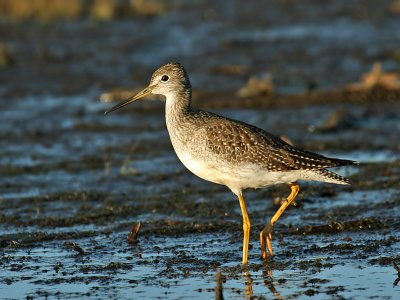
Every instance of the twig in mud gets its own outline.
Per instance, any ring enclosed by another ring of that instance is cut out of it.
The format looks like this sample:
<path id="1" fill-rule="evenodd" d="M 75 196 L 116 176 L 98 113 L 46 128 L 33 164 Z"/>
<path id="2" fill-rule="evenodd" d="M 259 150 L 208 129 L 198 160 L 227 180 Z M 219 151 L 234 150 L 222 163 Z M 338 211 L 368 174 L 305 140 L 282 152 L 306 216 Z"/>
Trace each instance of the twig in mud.
<path id="1" fill-rule="evenodd" d="M 222 300 L 224 299 L 223 295 L 223 291 L 222 276 L 220 271 L 218 268 L 216 275 L 216 282 L 215 299 L 218 300 Z"/>
<path id="2" fill-rule="evenodd" d="M 73 250 L 77 252 L 78 255 L 83 255 L 85 252 L 84 251 L 77 243 L 73 242 L 65 242 L 64 245 L 65 247 Z"/>
<path id="3" fill-rule="evenodd" d="M 104 169 L 104 175 L 107 176 L 110 174 L 111 166 L 111 161 L 110 156 L 111 156 L 109 151 L 104 151 L 103 153 Z"/>
<path id="4" fill-rule="evenodd" d="M 137 175 L 139 174 L 138 170 L 129 166 L 129 165 L 131 162 L 131 156 L 137 148 L 138 148 L 139 144 L 138 142 L 135 142 L 133 146 L 130 149 L 121 167 L 120 168 L 120 172 L 119 170 L 120 175 L 124 176 L 129 175 Z"/>
<path id="5" fill-rule="evenodd" d="M 16 249 L 20 247 L 20 243 L 16 241 L 12 240 L 13 241 L 10 241 L 7 247 L 11 249 Z"/>
<path id="6" fill-rule="evenodd" d="M 392 261 L 392 265 L 399 274 L 400 277 L 400 269 L 394 261 L 393 259 Z"/>
<path id="7" fill-rule="evenodd" d="M 127 240 L 129 244 L 133 245 L 137 245 L 138 241 L 138 233 L 140 229 L 141 225 L 141 223 L 139 222 L 135 224 L 132 229 L 128 236 Z"/>
<path id="8" fill-rule="evenodd" d="M 396 279 L 393 284 L 393 287 L 396 287 L 400 280 L 400 277 L 396 278 Z"/>
<path id="9" fill-rule="evenodd" d="M 384 71 L 380 62 L 375 62 L 372 67 L 370 72 L 362 75 L 360 82 L 355 83 L 347 85 L 346 89 L 349 91 L 362 91 L 369 90 L 377 86 L 381 86 L 389 90 L 400 90 L 400 75 L 395 72 L 386 72 Z"/>
<path id="10" fill-rule="evenodd" d="M 35 219 L 38 219 L 40 212 L 40 208 L 38 207 L 36 207 L 36 212 Z"/>
<path id="11" fill-rule="evenodd" d="M 400 269 L 398 265 L 394 262 L 394 260 L 391 261 L 392 265 L 394 268 L 398 273 L 398 277 L 396 279 L 393 284 L 393 288 L 394 286 L 395 288 L 400 281 Z"/>

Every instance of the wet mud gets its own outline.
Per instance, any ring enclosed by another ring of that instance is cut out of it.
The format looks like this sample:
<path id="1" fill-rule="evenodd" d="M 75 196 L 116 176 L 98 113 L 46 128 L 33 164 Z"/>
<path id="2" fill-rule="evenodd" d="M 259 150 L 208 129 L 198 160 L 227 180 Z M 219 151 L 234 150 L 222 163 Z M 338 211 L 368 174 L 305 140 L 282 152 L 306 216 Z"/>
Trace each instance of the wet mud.
<path id="1" fill-rule="evenodd" d="M 387 10 L 390 2 L 378 1 L 353 7 L 342 1 L 334 1 L 326 8 L 312 0 L 293 11 L 286 2 L 274 1 L 264 15 L 255 12 L 266 24 L 262 26 L 249 16 L 252 9 L 233 11 L 218 1 L 211 10 L 203 5 L 183 2 L 157 16 L 96 22 L 81 19 L 53 24 L 37 24 L 30 21 L 0 24 L 1 38 L 13 58 L 13 64 L 0 70 L 0 256 L 0 299 L 75 298 L 221 299 L 315 298 L 322 299 L 397 298 L 400 292 L 397 271 L 391 262 L 400 263 L 400 134 L 400 92 L 380 85 L 362 91 L 348 91 L 346 84 L 357 81 L 379 59 L 386 68 L 398 69 L 399 20 Z M 143 101 L 107 116 L 102 113 L 112 104 L 99 102 L 100 95 L 115 88 L 136 89 L 147 83 L 153 69 L 169 60 L 179 60 L 187 66 L 194 88 L 193 105 L 253 124 L 290 140 L 295 145 L 322 154 L 360 161 L 360 165 L 334 170 L 352 179 L 353 185 L 346 186 L 302 182 L 299 196 L 275 225 L 273 239 L 274 259 L 266 262 L 260 261 L 259 232 L 289 193 L 289 187 L 282 185 L 244 192 L 252 226 L 248 267 L 241 266 L 242 226 L 240 208 L 235 197 L 227 188 L 203 181 L 186 170 L 173 152 L 165 125 L 163 102 Z M 236 93 L 249 77 L 267 70 L 272 74 L 276 88 L 273 93 L 239 98 Z M 132 35 L 132 28 L 147 28 Z M 182 38 L 187 49 L 177 47 Z M 212 32 L 214 37 L 201 44 Z M 163 34 L 156 42 L 152 37 Z"/>

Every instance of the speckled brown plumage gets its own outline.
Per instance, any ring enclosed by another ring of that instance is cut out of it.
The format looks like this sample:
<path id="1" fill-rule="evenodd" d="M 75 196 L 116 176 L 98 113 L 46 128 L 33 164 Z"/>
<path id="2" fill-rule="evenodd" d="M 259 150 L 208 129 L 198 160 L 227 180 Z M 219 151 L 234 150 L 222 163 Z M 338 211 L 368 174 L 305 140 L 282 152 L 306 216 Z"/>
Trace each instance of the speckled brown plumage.
<path id="1" fill-rule="evenodd" d="M 208 122 L 210 124 L 205 126 L 207 134 L 207 138 L 209 149 L 219 156 L 231 162 L 248 162 L 262 165 L 269 171 L 274 171 L 307 170 L 334 167 L 354 164 L 354 161 L 328 158 L 321 155 L 302 150 L 289 145 L 278 137 L 271 134 L 261 129 L 242 122 L 217 116 L 210 114 Z"/>

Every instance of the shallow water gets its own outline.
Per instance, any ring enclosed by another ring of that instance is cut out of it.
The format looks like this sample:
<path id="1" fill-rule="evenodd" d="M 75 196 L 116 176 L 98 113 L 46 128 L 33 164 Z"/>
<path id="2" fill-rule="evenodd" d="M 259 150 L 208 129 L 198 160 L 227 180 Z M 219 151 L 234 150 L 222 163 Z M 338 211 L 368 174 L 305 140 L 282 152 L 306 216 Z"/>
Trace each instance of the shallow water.
<path id="1" fill-rule="evenodd" d="M 277 208 L 270 200 L 288 194 L 284 187 L 245 192 L 253 227 L 249 269 L 241 268 L 241 241 L 240 210 L 233 195 L 225 188 L 205 182 L 191 175 L 180 163 L 172 151 L 164 124 L 162 109 L 144 114 L 133 109 L 128 114 L 101 116 L 105 105 L 93 106 L 82 97 L 52 98 L 53 105 L 67 102 L 72 104 L 63 113 L 63 122 L 54 122 L 53 110 L 45 110 L 40 113 L 45 119 L 38 124 L 19 126 L 20 137 L 10 137 L 7 143 L 2 142 L 2 151 L 13 155 L 16 159 L 2 155 L 2 172 L 7 175 L 0 198 L 1 216 L 1 279 L 0 294 L 6 298 L 54 296 L 60 298 L 102 297 L 123 298 L 136 297 L 178 299 L 188 298 L 207 299 L 214 296 L 216 270 L 220 269 L 224 277 L 224 294 L 226 298 L 240 299 L 252 295 L 280 298 L 300 298 L 304 296 L 320 299 L 335 297 L 354 298 L 394 298 L 400 289 L 392 286 L 397 275 L 390 263 L 391 258 L 398 259 L 399 236 L 398 209 L 399 193 L 397 176 L 399 159 L 396 140 L 390 140 L 383 149 L 379 141 L 369 143 L 370 124 L 360 119 L 356 127 L 325 134 L 307 131 L 307 126 L 314 121 L 315 115 L 328 116 L 335 106 L 318 106 L 290 109 L 224 109 L 216 112 L 267 128 L 275 127 L 295 138 L 298 144 L 312 147 L 326 144 L 338 149 L 343 141 L 349 141 L 350 151 L 318 151 L 323 154 L 361 161 L 361 166 L 337 169 L 340 174 L 353 177 L 357 184 L 353 188 L 318 184 L 305 184 L 294 207 L 288 210 L 276 226 L 273 243 L 276 256 L 272 264 L 259 261 L 258 232 Z M 16 101 L 0 114 L 14 117 L 9 121 L 22 124 L 26 117 L 18 108 L 27 105 L 35 106 L 42 98 Z M 128 245 L 126 238 L 131 226 L 140 220 L 143 224 L 137 246 Z M 391 117 L 374 131 L 383 132 L 392 124 Z M 371 119 L 385 120 L 386 109 L 378 112 Z M 79 255 L 70 243 L 76 243 L 85 253 Z M 350 132 L 364 143 L 356 145 L 351 139 Z M 282 123 L 278 115 L 286 115 L 288 121 Z M 354 106 L 353 112 L 362 111 L 362 106 Z M 75 111 L 80 111 L 84 117 L 76 118 Z M 36 130 L 43 131 L 37 136 L 30 136 Z M 290 116 L 302 115 L 301 121 Z M 145 129 L 146 122 L 151 123 L 150 129 Z M 7 127 L 1 134 L 7 135 Z M 31 138 L 36 141 L 32 147 Z"/>
<path id="2" fill-rule="evenodd" d="M 115 298 L 145 297 L 151 299 L 167 298 L 182 299 L 189 297 L 200 299 L 212 298 L 215 292 L 215 271 L 207 266 L 211 263 L 215 263 L 224 275 L 224 297 L 238 299 L 248 296 L 251 289 L 253 294 L 269 297 L 297 298 L 305 295 L 317 299 L 326 299 L 334 296 L 354 299 L 365 298 L 395 299 L 400 290 L 392 285 L 397 275 L 391 266 L 372 265 L 367 261 L 380 256 L 356 257 L 349 253 L 343 253 L 338 256 L 327 253 L 310 253 L 299 251 L 292 256 L 288 266 L 272 268 L 267 264 L 262 264 L 252 255 L 248 272 L 240 271 L 240 267 L 232 262 L 221 263 L 222 251 L 234 253 L 239 251 L 235 245 L 226 245 L 225 234 L 207 234 L 197 235 L 195 241 L 189 236 L 171 238 L 155 237 L 147 239 L 138 246 L 133 248 L 124 246 L 117 242 L 121 249 L 116 251 L 110 247 L 109 241 L 123 240 L 121 235 L 110 234 L 105 237 L 100 236 L 87 240 L 78 240 L 78 244 L 86 246 L 84 255 L 76 255 L 62 246 L 62 242 L 54 243 L 45 248 L 37 247 L 26 250 L 8 250 L 2 257 L 2 263 L 10 266 L 1 275 L 7 283 L 0 286 L 1 297 L 10 298 L 22 298 L 27 295 L 66 298 L 77 298 L 84 296 L 95 298 L 106 295 Z M 361 245 L 371 237 L 367 234 L 357 234 L 357 240 L 353 241 L 352 245 Z M 397 255 L 398 242 L 385 250 L 386 254 Z M 304 243 L 304 239 L 291 236 L 290 243 Z M 288 258 L 278 254 L 277 262 L 285 265 Z M 333 246 L 330 241 L 323 245 L 319 242 L 319 247 Z M 164 263 L 176 256 L 175 264 Z M 240 259 L 239 255 L 234 254 L 231 258 Z M 307 238 L 307 242 L 312 243 L 312 239 Z"/>

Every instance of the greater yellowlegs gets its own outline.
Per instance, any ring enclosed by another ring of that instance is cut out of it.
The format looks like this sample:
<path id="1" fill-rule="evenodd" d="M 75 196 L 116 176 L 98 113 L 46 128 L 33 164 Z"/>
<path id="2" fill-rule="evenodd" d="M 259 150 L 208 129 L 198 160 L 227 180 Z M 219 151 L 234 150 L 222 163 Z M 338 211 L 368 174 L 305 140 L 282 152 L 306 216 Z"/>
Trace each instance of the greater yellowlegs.
<path id="1" fill-rule="evenodd" d="M 191 98 L 192 90 L 188 75 L 182 65 L 178 63 L 170 63 L 161 67 L 153 73 L 148 87 L 106 111 L 105 114 L 123 107 L 151 93 L 164 95 L 166 99 L 166 106 L 165 111 L 167 127 L 174 150 L 181 161 L 190 171 L 199 177 L 215 183 L 227 186 L 238 198 L 242 214 L 244 239 L 243 244 L 243 264 L 247 264 L 250 229 L 250 222 L 241 190 L 249 188 L 259 188 L 282 183 L 288 184 L 291 189 L 291 193 L 273 216 L 268 224 L 260 233 L 261 256 L 264 260 L 273 256 L 271 241 L 273 225 L 298 194 L 299 190 L 298 180 L 317 181 L 349 185 L 349 180 L 325 168 L 357 164 L 354 161 L 330 158 L 293 147 L 270 133 L 246 123 L 220 116 L 210 112 L 195 109 L 191 107 Z"/>

